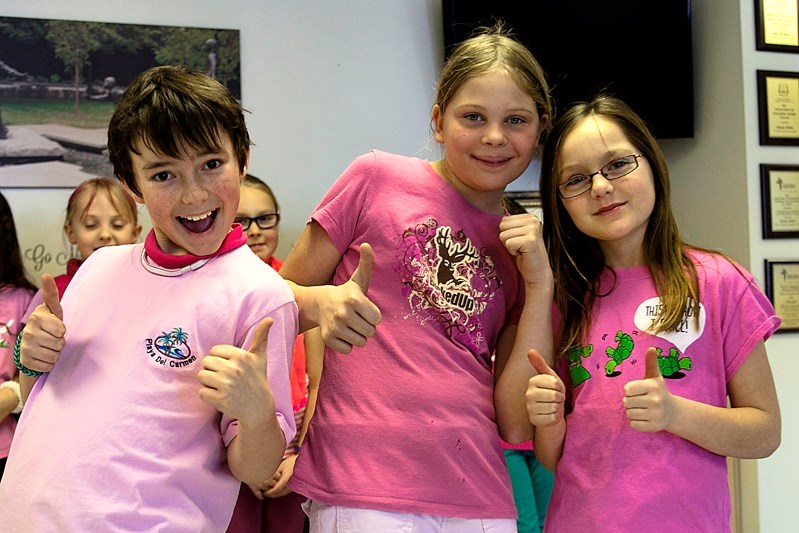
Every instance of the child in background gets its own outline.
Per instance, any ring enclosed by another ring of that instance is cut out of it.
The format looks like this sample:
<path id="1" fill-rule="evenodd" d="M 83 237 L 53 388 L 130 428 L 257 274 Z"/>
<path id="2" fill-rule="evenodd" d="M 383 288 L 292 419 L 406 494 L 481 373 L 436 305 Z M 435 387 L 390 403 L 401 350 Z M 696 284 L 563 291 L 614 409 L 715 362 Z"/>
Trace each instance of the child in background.
<path id="1" fill-rule="evenodd" d="M 242 480 L 255 485 L 273 474 L 295 429 L 289 389 L 289 360 L 297 329 L 297 309 L 289 286 L 245 247 L 246 237 L 234 220 L 249 153 L 250 141 L 241 106 L 224 86 L 202 74 L 177 67 L 156 67 L 138 75 L 122 95 L 109 126 L 109 152 L 114 171 L 136 200 L 147 207 L 153 226 L 143 244 L 106 247 L 95 251 L 73 278 L 61 304 L 52 277 L 43 277 L 44 304 L 35 309 L 18 340 L 23 397 L 30 391 L 0 488 L 0 513 L 7 531 L 51 530 L 78 531 L 114 530 L 220 532 L 228 525 Z"/>
<path id="2" fill-rule="evenodd" d="M 59 297 L 63 297 L 64 291 L 82 263 L 96 250 L 102 247 L 123 244 L 132 244 L 137 241 L 142 228 L 138 223 L 138 213 L 134 199 L 123 187 L 119 181 L 107 178 L 98 177 L 84 181 L 73 191 L 68 200 L 63 231 L 70 244 L 77 248 L 78 257 L 73 257 L 68 260 L 65 273 L 54 278 L 59 293 Z M 40 289 L 32 300 L 25 315 L 26 319 L 44 299 Z"/>
<path id="3" fill-rule="evenodd" d="M 347 531 L 394 531 L 416 527 L 426 531 L 516 531 L 516 514 L 498 432 L 515 443 L 532 438 L 523 398 L 528 379 L 533 373 L 525 355 L 533 340 L 551 332 L 537 326 L 550 311 L 551 294 L 541 298 L 537 285 L 552 287 L 551 275 L 538 276 L 537 262 L 547 262 L 537 218 L 531 215 L 506 216 L 502 201 L 505 187 L 528 167 L 552 113 L 549 91 L 540 66 L 525 47 L 498 27 L 469 39 L 453 52 L 442 72 L 432 118 L 436 140 L 444 147 L 444 160 L 433 162 L 375 151 L 357 158 L 324 196 L 280 271 L 285 278 L 304 286 L 347 281 L 370 242 L 376 259 L 367 295 L 384 314 L 374 337 L 345 357 L 326 350 L 316 410 L 289 486 L 307 497 L 311 531 L 338 531 L 338 524 L 349 524 Z M 496 352 L 496 385 L 490 361 Z"/>
<path id="4" fill-rule="evenodd" d="M 751 275 L 727 257 L 682 242 L 671 208 L 669 178 L 662 152 L 643 121 L 624 103 L 612 97 L 600 97 L 572 108 L 558 121 L 544 149 L 541 184 L 545 237 L 556 282 L 557 329 L 555 349 L 530 350 L 530 359 L 538 374 L 529 380 L 527 399 L 530 420 L 535 426 L 535 450 L 542 464 L 555 471 L 555 484 L 544 530 L 552 532 L 593 531 L 729 531 L 731 510 L 726 457 L 759 458 L 770 455 L 780 442 L 780 413 L 764 342 L 778 327 L 781 321 Z"/>
<path id="5" fill-rule="evenodd" d="M 313 410 L 313 404 L 309 403 L 309 387 L 317 388 L 321 370 L 323 343 L 316 328 L 298 336 L 294 346 L 290 376 L 293 407 L 298 432 L 287 448 L 276 474 L 253 487 L 242 486 L 231 523 L 228 529 L 228 533 L 264 532 L 303 533 L 307 526 L 307 517 L 300 505 L 306 499 L 285 486 L 292 475 L 300 444 Z M 279 240 L 280 207 L 271 188 L 259 178 L 248 174 L 242 183 L 240 199 L 235 221 L 240 224 L 247 235 L 247 244 L 256 255 L 278 272 L 283 263 L 274 256 Z"/>
<path id="6" fill-rule="evenodd" d="M 12 212 L 6 199 L 0 192 L 0 256 L 3 260 L 0 264 L 0 478 L 2 478 L 17 422 L 15 415 L 21 412 L 22 400 L 12 352 L 16 337 L 20 330 L 26 308 L 35 290 L 35 286 L 28 279 L 25 271 Z"/>

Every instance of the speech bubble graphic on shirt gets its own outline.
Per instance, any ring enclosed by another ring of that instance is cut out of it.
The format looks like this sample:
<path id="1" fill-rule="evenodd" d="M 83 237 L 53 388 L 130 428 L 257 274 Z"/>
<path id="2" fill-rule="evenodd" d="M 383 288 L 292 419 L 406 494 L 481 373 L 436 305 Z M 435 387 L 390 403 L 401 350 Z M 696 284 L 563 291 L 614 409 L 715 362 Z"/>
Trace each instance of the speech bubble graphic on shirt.
<path id="1" fill-rule="evenodd" d="M 634 317 L 635 326 L 640 330 L 648 332 L 673 344 L 683 353 L 696 340 L 700 337 L 704 329 L 706 318 L 703 305 L 699 303 L 699 320 L 697 324 L 696 316 L 697 308 L 690 298 L 683 315 L 680 324 L 675 328 L 654 333 L 655 328 L 661 320 L 663 305 L 659 297 L 644 300 L 636 310 Z"/>

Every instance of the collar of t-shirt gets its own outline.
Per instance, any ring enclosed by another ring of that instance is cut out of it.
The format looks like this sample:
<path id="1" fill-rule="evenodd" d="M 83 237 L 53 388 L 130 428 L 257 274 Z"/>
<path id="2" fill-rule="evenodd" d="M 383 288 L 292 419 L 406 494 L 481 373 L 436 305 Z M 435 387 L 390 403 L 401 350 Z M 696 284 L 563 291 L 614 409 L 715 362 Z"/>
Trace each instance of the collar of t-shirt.
<path id="1" fill-rule="evenodd" d="M 162 268 L 172 270 L 181 270 L 196 264 L 197 263 L 205 263 L 209 260 L 241 246 L 247 242 L 247 236 L 243 232 L 240 224 L 234 223 L 231 229 L 226 236 L 218 250 L 214 253 L 206 256 L 199 256 L 191 254 L 177 255 L 172 255 L 161 250 L 156 240 L 154 230 L 149 231 L 144 243 L 144 252 L 149 260 L 153 263 Z M 191 270 L 199 268 L 200 264 Z"/>

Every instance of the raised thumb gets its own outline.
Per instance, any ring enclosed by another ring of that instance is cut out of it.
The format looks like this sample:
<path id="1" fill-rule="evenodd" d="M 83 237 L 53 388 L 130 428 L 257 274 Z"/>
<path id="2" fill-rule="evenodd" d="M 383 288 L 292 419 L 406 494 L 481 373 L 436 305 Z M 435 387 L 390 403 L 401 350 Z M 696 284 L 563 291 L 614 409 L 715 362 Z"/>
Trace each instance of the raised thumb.
<path id="1" fill-rule="evenodd" d="M 252 353 L 267 359 L 267 354 L 268 334 L 270 329 L 273 324 L 273 318 L 267 317 L 259 323 L 255 331 L 254 336 L 249 351 Z"/>
<path id="2" fill-rule="evenodd" d="M 364 294 L 367 294 L 371 281 L 374 264 L 374 254 L 371 246 L 367 243 L 362 243 L 360 246 L 360 257 L 358 266 L 351 276 L 351 280 L 358 284 Z"/>
<path id="3" fill-rule="evenodd" d="M 528 359 L 531 364 L 536 371 L 540 374 L 546 374 L 550 375 L 557 376 L 557 375 L 546 362 L 537 350 L 531 349 L 528 352 Z"/>
<path id="4" fill-rule="evenodd" d="M 51 274 L 46 273 L 42 275 L 42 284 L 43 302 L 51 313 L 63 321 L 63 311 L 60 302 L 60 298 L 57 286 Z"/>
<path id="5" fill-rule="evenodd" d="M 646 352 L 645 373 L 644 379 L 656 378 L 661 376 L 660 368 L 657 361 L 658 355 L 658 350 L 653 347 L 649 347 Z"/>

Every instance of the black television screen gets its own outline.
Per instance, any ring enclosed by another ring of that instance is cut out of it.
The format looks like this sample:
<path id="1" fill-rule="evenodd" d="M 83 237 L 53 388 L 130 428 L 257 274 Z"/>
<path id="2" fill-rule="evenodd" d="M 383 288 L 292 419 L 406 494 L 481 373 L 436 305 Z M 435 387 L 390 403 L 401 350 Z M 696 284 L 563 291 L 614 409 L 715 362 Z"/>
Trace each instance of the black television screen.
<path id="1" fill-rule="evenodd" d="M 693 84 L 690 0 L 491 0 L 443 0 L 442 8 L 446 52 L 451 51 L 455 44 L 468 37 L 477 26 L 489 26 L 499 18 L 532 51 L 546 72 L 558 110 L 563 111 L 575 102 L 589 100 L 601 92 L 612 94 L 627 102 L 649 125 L 657 138 L 693 138 Z"/>

